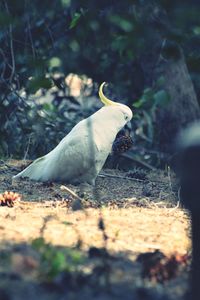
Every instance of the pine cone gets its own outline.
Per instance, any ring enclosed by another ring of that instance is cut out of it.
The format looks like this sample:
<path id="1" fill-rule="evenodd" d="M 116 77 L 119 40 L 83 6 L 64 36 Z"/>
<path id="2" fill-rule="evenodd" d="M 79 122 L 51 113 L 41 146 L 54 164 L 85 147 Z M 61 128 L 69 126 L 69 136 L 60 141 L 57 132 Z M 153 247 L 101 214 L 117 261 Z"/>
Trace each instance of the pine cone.
<path id="1" fill-rule="evenodd" d="M 124 135 L 119 137 L 118 137 L 113 144 L 112 149 L 113 154 L 119 154 L 123 153 L 127 151 L 132 147 L 133 143 L 133 141 L 130 136 L 126 136 Z"/>
<path id="2" fill-rule="evenodd" d="M 21 200 L 21 196 L 17 193 L 10 191 L 6 191 L 2 194 L 0 194 L 0 206 L 5 206 L 12 207 L 14 206 L 14 202 L 16 201 L 20 201 Z"/>

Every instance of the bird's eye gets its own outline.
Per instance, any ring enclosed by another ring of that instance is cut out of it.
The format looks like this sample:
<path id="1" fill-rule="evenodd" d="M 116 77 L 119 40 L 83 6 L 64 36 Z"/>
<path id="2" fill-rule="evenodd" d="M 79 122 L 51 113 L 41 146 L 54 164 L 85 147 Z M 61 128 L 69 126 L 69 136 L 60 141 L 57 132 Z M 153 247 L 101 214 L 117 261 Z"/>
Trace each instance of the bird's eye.
<path id="1" fill-rule="evenodd" d="M 126 116 L 125 114 L 125 120 L 127 121 L 129 119 L 127 114 Z"/>

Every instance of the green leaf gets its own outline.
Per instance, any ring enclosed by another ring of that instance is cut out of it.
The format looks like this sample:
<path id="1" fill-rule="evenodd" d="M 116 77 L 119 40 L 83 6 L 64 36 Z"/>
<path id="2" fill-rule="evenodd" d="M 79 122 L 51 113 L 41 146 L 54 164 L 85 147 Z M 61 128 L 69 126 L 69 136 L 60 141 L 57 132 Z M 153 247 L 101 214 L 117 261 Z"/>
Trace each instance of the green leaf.
<path id="1" fill-rule="evenodd" d="M 75 27 L 78 23 L 81 17 L 81 13 L 75 13 L 73 18 L 70 24 L 69 28 L 71 29 Z"/>
<path id="2" fill-rule="evenodd" d="M 60 58 L 56 57 L 52 57 L 49 61 L 48 65 L 49 65 L 50 68 L 57 68 L 61 66 L 61 62 Z"/>
<path id="3" fill-rule="evenodd" d="M 141 108 L 145 102 L 144 99 L 140 98 L 142 99 L 140 99 L 137 101 L 133 103 L 133 107 L 137 108 Z"/>
<path id="4" fill-rule="evenodd" d="M 51 267 L 50 270 L 51 276 L 55 276 L 56 275 L 60 272 L 64 270 L 66 263 L 66 259 L 64 253 L 63 253 L 59 251 L 58 251 L 54 253 L 53 257 L 50 258 L 52 258 L 51 262 L 49 261 Z"/>
<path id="5" fill-rule="evenodd" d="M 142 96 L 138 101 L 134 102 L 133 106 L 136 108 L 143 108 L 150 105 L 151 107 L 152 103 L 152 98 L 154 94 L 153 91 L 154 90 L 150 88 L 146 88 L 144 91 L 144 92 Z"/>
<path id="6" fill-rule="evenodd" d="M 122 16 L 116 15 L 111 15 L 109 18 L 110 21 L 114 24 L 120 28 L 124 31 L 127 32 L 131 32 L 134 28 L 133 22 L 125 18 L 120 17 Z"/>
<path id="7" fill-rule="evenodd" d="M 153 97 L 154 103 L 154 105 L 163 106 L 161 107 L 168 105 L 169 101 L 170 101 L 170 97 L 168 93 L 164 90 L 159 90 L 161 91 L 156 92 Z"/>
<path id="8" fill-rule="evenodd" d="M 48 89 L 52 87 L 52 81 L 50 79 L 43 76 L 37 76 L 39 77 L 35 77 L 31 79 L 30 79 L 27 85 L 27 89 L 30 93 L 34 93 L 38 91 L 41 87 L 42 88 Z"/>
<path id="9" fill-rule="evenodd" d="M 61 223 L 67 226 L 72 225 L 74 224 L 72 222 L 64 221 Z"/>
<path id="10" fill-rule="evenodd" d="M 75 250 L 74 249 L 71 253 L 72 262 L 75 264 L 81 264 L 79 263 L 83 262 L 83 257 L 81 253 L 81 252 Z"/>
<path id="11" fill-rule="evenodd" d="M 34 239 L 32 242 L 32 247 L 37 250 L 39 250 L 43 247 L 45 246 L 45 241 L 43 237 L 41 237 Z"/>
<path id="12" fill-rule="evenodd" d="M 69 7 L 71 4 L 71 0 L 61 0 L 61 2 L 64 8 L 65 7 Z"/>

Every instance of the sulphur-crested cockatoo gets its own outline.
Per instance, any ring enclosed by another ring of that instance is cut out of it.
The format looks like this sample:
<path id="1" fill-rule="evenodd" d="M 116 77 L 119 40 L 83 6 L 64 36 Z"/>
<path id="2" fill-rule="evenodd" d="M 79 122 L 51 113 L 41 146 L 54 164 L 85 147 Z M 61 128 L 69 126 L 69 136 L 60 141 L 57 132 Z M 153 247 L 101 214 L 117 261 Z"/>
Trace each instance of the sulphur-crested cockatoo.
<path id="1" fill-rule="evenodd" d="M 96 178 L 103 166 L 107 157 L 111 151 L 113 143 L 117 134 L 132 117 L 132 111 L 126 105 L 111 101 L 103 93 L 103 89 L 105 82 L 101 84 L 99 91 L 99 97 L 105 106 L 104 106 L 91 116 L 79 122 L 61 141 L 54 149 L 44 156 L 37 159 L 25 169 L 13 178 L 23 177 L 27 177 L 33 180 L 40 181 L 55 181 L 75 183 L 85 182 L 94 185 Z"/>

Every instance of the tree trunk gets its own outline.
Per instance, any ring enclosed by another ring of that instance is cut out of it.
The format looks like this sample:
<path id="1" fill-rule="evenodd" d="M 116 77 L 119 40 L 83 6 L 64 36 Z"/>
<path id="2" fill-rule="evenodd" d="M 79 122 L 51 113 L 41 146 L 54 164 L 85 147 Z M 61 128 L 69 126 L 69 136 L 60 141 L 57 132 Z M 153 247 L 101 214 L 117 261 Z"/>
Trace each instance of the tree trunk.
<path id="1" fill-rule="evenodd" d="M 171 153 L 173 149 L 174 142 L 178 132 L 188 124 L 200 118 L 200 110 L 196 95 L 194 89 L 183 55 L 180 51 L 180 57 L 177 59 L 167 59 L 161 58 L 158 63 L 154 70 L 154 80 L 158 79 L 160 76 L 164 77 L 163 89 L 168 93 L 170 97 L 170 101 L 167 107 L 159 108 L 156 115 L 155 130 L 157 143 L 157 147 L 164 152 Z"/>

